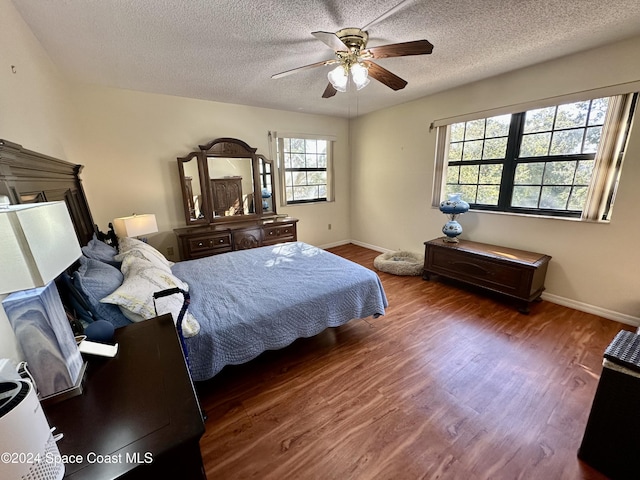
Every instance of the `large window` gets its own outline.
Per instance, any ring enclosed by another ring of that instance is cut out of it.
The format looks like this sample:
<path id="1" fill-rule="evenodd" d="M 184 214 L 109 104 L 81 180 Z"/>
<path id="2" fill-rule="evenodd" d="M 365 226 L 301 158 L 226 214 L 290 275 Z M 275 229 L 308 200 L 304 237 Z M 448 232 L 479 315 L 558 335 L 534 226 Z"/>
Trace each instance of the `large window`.
<path id="1" fill-rule="evenodd" d="M 316 138 L 294 138 L 284 137 L 277 140 L 279 164 L 284 192 L 284 199 L 286 204 L 295 204 L 327 201 L 331 199 L 331 140 Z"/>
<path id="2" fill-rule="evenodd" d="M 585 218 L 585 211 L 591 210 L 589 219 L 602 220 L 608 216 L 635 101 L 635 95 L 600 98 L 455 123 L 439 128 L 439 143 L 445 137 L 444 145 L 439 146 L 438 155 L 444 159 L 444 193 L 460 193 L 473 209 L 490 210 L 528 214 Z"/>

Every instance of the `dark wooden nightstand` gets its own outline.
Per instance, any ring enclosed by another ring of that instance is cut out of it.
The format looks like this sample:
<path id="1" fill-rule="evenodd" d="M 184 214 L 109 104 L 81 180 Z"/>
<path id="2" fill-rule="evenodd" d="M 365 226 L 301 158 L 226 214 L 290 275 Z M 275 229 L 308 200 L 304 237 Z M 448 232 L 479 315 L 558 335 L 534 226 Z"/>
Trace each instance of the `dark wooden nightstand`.
<path id="1" fill-rule="evenodd" d="M 65 462 L 67 479 L 159 478 L 204 479 L 205 475 L 199 446 L 199 441 L 205 430 L 202 415 L 171 316 L 163 316 L 117 329 L 114 335 L 120 348 L 115 358 L 90 357 L 83 394 L 44 408 L 49 424 L 65 435 L 58 443 L 60 454 L 69 458 L 79 459 L 79 463 Z"/>

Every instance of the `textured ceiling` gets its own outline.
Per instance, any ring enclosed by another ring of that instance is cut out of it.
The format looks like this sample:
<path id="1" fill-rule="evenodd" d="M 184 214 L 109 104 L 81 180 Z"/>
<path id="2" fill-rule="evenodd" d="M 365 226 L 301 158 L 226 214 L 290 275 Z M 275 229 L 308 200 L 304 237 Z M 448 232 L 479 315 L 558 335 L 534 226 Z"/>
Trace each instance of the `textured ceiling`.
<path id="1" fill-rule="evenodd" d="M 333 32 L 346 27 L 364 27 L 401 1 L 382 0 L 352 1 L 324 0 L 12 0 L 19 12 L 60 70 L 73 81 L 179 96 L 286 110 L 350 117 L 416 99 L 445 89 L 640 34 L 640 0 L 406 0 L 398 11 L 369 28 L 369 47 L 426 38 L 435 46 L 432 55 L 382 59 L 377 63 L 408 81 L 407 88 L 396 92 L 373 80 L 364 90 L 337 94 L 334 98 L 321 99 L 330 66 L 317 67 L 275 80 L 270 75 L 334 57 L 333 51 L 310 34 L 316 30 Z"/>

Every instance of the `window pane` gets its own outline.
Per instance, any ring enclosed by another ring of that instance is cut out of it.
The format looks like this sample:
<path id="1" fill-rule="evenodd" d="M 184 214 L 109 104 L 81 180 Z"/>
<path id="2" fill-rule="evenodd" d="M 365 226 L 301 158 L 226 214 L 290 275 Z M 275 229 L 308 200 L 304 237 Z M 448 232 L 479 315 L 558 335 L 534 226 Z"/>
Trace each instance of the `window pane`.
<path id="1" fill-rule="evenodd" d="M 501 159 L 505 157 L 507 145 L 507 138 L 506 137 L 502 138 L 489 139 L 485 140 L 483 155 L 483 159 Z"/>
<path id="2" fill-rule="evenodd" d="M 302 154 L 295 154 L 291 156 L 291 168 L 304 168 L 305 166 L 305 156 Z"/>
<path id="3" fill-rule="evenodd" d="M 297 186 L 302 185 L 306 185 L 307 183 L 307 179 L 306 172 L 293 172 L 292 171 L 293 175 L 292 185 Z"/>
<path id="4" fill-rule="evenodd" d="M 318 197 L 317 196 L 318 188 L 315 186 L 299 186 L 294 188 L 294 196 L 295 200 L 312 200 Z"/>
<path id="5" fill-rule="evenodd" d="M 531 133 L 535 132 L 548 131 L 552 129 L 555 112 L 555 107 L 549 107 L 545 108 L 527 111 L 525 118 L 524 133 Z"/>
<path id="6" fill-rule="evenodd" d="M 576 167 L 576 161 L 563 161 L 559 162 L 547 162 L 545 170 L 543 184 L 546 185 L 572 185 Z"/>
<path id="7" fill-rule="evenodd" d="M 482 185 L 478 186 L 477 199 L 475 203 L 479 204 L 488 205 L 497 205 L 498 201 L 499 193 L 499 185 Z"/>
<path id="8" fill-rule="evenodd" d="M 305 157 L 305 164 L 307 168 L 316 168 L 318 167 L 317 162 L 317 155 L 313 154 L 307 154 Z"/>
<path id="9" fill-rule="evenodd" d="M 534 186 L 515 186 L 513 190 L 513 195 L 511 203 L 511 206 L 515 207 L 536 208 L 538 207 L 538 198 L 540 194 L 540 187 Z"/>
<path id="10" fill-rule="evenodd" d="M 499 185 L 501 181 L 503 166 L 500 164 L 491 164 L 487 165 L 480 165 L 479 184 L 488 184 Z"/>
<path id="11" fill-rule="evenodd" d="M 609 97 L 605 98 L 595 99 L 592 102 L 588 125 L 602 125 L 605 120 L 609 102 Z"/>
<path id="12" fill-rule="evenodd" d="M 541 134 L 523 135 L 520 151 L 520 158 L 543 156 L 547 156 L 551 137 L 551 133 L 545 133 Z"/>
<path id="13" fill-rule="evenodd" d="M 326 155 L 328 142 L 327 140 L 316 140 L 317 144 L 317 153 L 321 154 Z"/>
<path id="14" fill-rule="evenodd" d="M 318 198 L 326 198 L 327 196 L 327 189 L 326 185 L 319 185 L 318 188 Z"/>
<path id="15" fill-rule="evenodd" d="M 450 166 L 447 168 L 447 172 L 446 183 L 451 184 L 456 184 L 458 183 L 458 179 L 459 171 L 460 167 L 456 166 Z"/>
<path id="16" fill-rule="evenodd" d="M 484 142 L 481 140 L 477 141 L 464 142 L 463 160 L 480 160 L 482 157 L 482 147 Z"/>
<path id="17" fill-rule="evenodd" d="M 556 209 L 561 210 L 566 209 L 571 187 L 552 186 L 544 186 L 542 189 L 540 203 L 540 208 Z"/>
<path id="18" fill-rule="evenodd" d="M 560 129 L 585 126 L 589 110 L 589 102 L 584 100 L 583 102 L 579 102 L 568 104 L 558 106 L 555 127 L 555 129 Z"/>
<path id="19" fill-rule="evenodd" d="M 284 153 L 284 164 L 285 168 L 291 168 L 291 154 L 287 153 Z"/>
<path id="20" fill-rule="evenodd" d="M 327 168 L 327 158 L 326 154 L 321 154 L 319 155 L 318 156 L 318 167 L 321 168 Z"/>
<path id="21" fill-rule="evenodd" d="M 313 185 L 326 184 L 327 182 L 326 172 L 322 171 L 319 171 L 315 172 L 309 172 L 307 175 L 307 182 L 309 185 Z"/>
<path id="22" fill-rule="evenodd" d="M 457 191 L 449 192 L 452 193 L 461 193 L 461 198 L 469 203 L 476 203 L 476 199 L 477 187 L 476 185 L 461 185 Z"/>
<path id="23" fill-rule="evenodd" d="M 514 182 L 517 185 L 527 184 L 540 185 L 542 184 L 542 178 L 544 170 L 544 163 L 519 163 L 516 167 L 516 172 Z"/>
<path id="24" fill-rule="evenodd" d="M 304 153 L 305 142 L 304 139 L 291 139 L 291 146 L 290 151 L 293 153 Z"/>
<path id="25" fill-rule="evenodd" d="M 584 207 L 586 200 L 587 191 L 587 187 L 574 187 L 571 194 L 567 208 L 570 210 L 582 211 Z"/>
<path id="26" fill-rule="evenodd" d="M 452 124 L 450 128 L 450 141 L 453 142 L 458 142 L 463 140 L 464 138 L 465 122 L 461 123 Z"/>
<path id="27" fill-rule="evenodd" d="M 461 143 L 453 143 L 449 145 L 448 160 L 451 161 L 459 161 L 461 160 L 462 152 L 462 145 L 464 145 L 460 142 Z"/>
<path id="28" fill-rule="evenodd" d="M 579 161 L 574 181 L 574 185 L 589 185 L 591 178 L 595 162 L 596 161 L 592 160 Z"/>
<path id="29" fill-rule="evenodd" d="M 485 127 L 485 122 L 484 118 L 479 120 L 475 120 L 467 122 L 466 123 L 465 140 L 480 139 L 484 137 Z"/>
<path id="30" fill-rule="evenodd" d="M 460 168 L 460 184 L 478 184 L 478 179 L 479 165 L 465 165 Z"/>
<path id="31" fill-rule="evenodd" d="M 586 132 L 583 149 L 582 153 L 596 153 L 601 137 L 602 127 L 590 127 L 586 129 Z"/>
<path id="32" fill-rule="evenodd" d="M 293 201 L 293 187 L 286 187 L 286 198 L 287 202 Z"/>
<path id="33" fill-rule="evenodd" d="M 578 154 L 581 152 L 583 129 L 572 129 L 574 130 L 558 131 L 554 132 L 551 144 L 550 155 L 559 155 Z"/>
<path id="34" fill-rule="evenodd" d="M 305 145 L 306 153 L 317 153 L 317 141 L 313 139 L 306 139 L 305 141 Z"/>
<path id="35" fill-rule="evenodd" d="M 486 137 L 488 138 L 492 137 L 507 136 L 508 134 L 512 115 L 508 115 L 504 115 L 488 118 L 486 124 Z"/>

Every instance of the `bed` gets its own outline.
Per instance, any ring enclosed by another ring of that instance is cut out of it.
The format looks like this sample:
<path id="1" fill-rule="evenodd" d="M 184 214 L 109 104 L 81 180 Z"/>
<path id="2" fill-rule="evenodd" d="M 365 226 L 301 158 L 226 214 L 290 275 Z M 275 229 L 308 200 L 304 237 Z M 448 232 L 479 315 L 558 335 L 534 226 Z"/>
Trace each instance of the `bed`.
<path id="1" fill-rule="evenodd" d="M 199 325 L 186 338 L 192 376 L 195 381 L 203 381 L 213 377 L 227 365 L 245 363 L 267 350 L 284 348 L 298 338 L 314 336 L 327 328 L 340 326 L 353 319 L 384 315 L 387 301 L 382 285 L 376 273 L 358 264 L 302 242 L 294 242 L 227 253 L 173 264 L 149 246 L 141 246 L 131 238 L 125 251 L 118 254 L 94 232 L 87 228 L 93 222 L 79 176 L 81 167 L 25 150 L 21 146 L 0 140 L 0 195 L 7 195 L 12 202 L 64 200 L 67 204 L 84 254 L 77 269 L 65 278 L 63 283 L 72 293 L 66 300 L 74 311 L 85 310 L 84 322 L 107 320 L 117 327 L 149 317 L 149 305 L 157 302 L 146 297 L 144 308 L 136 309 L 115 300 L 104 302 L 128 285 L 140 290 L 142 276 L 146 282 L 145 292 L 168 287 L 159 278 L 172 277 L 175 285 L 190 292 L 189 316 Z M 171 312 L 176 320 L 176 306 L 183 302 L 174 295 Z M 143 274 L 134 278 L 132 273 L 137 267 Z M 132 315 L 122 316 L 124 310 Z M 147 266 L 143 259 L 153 264 Z"/>

